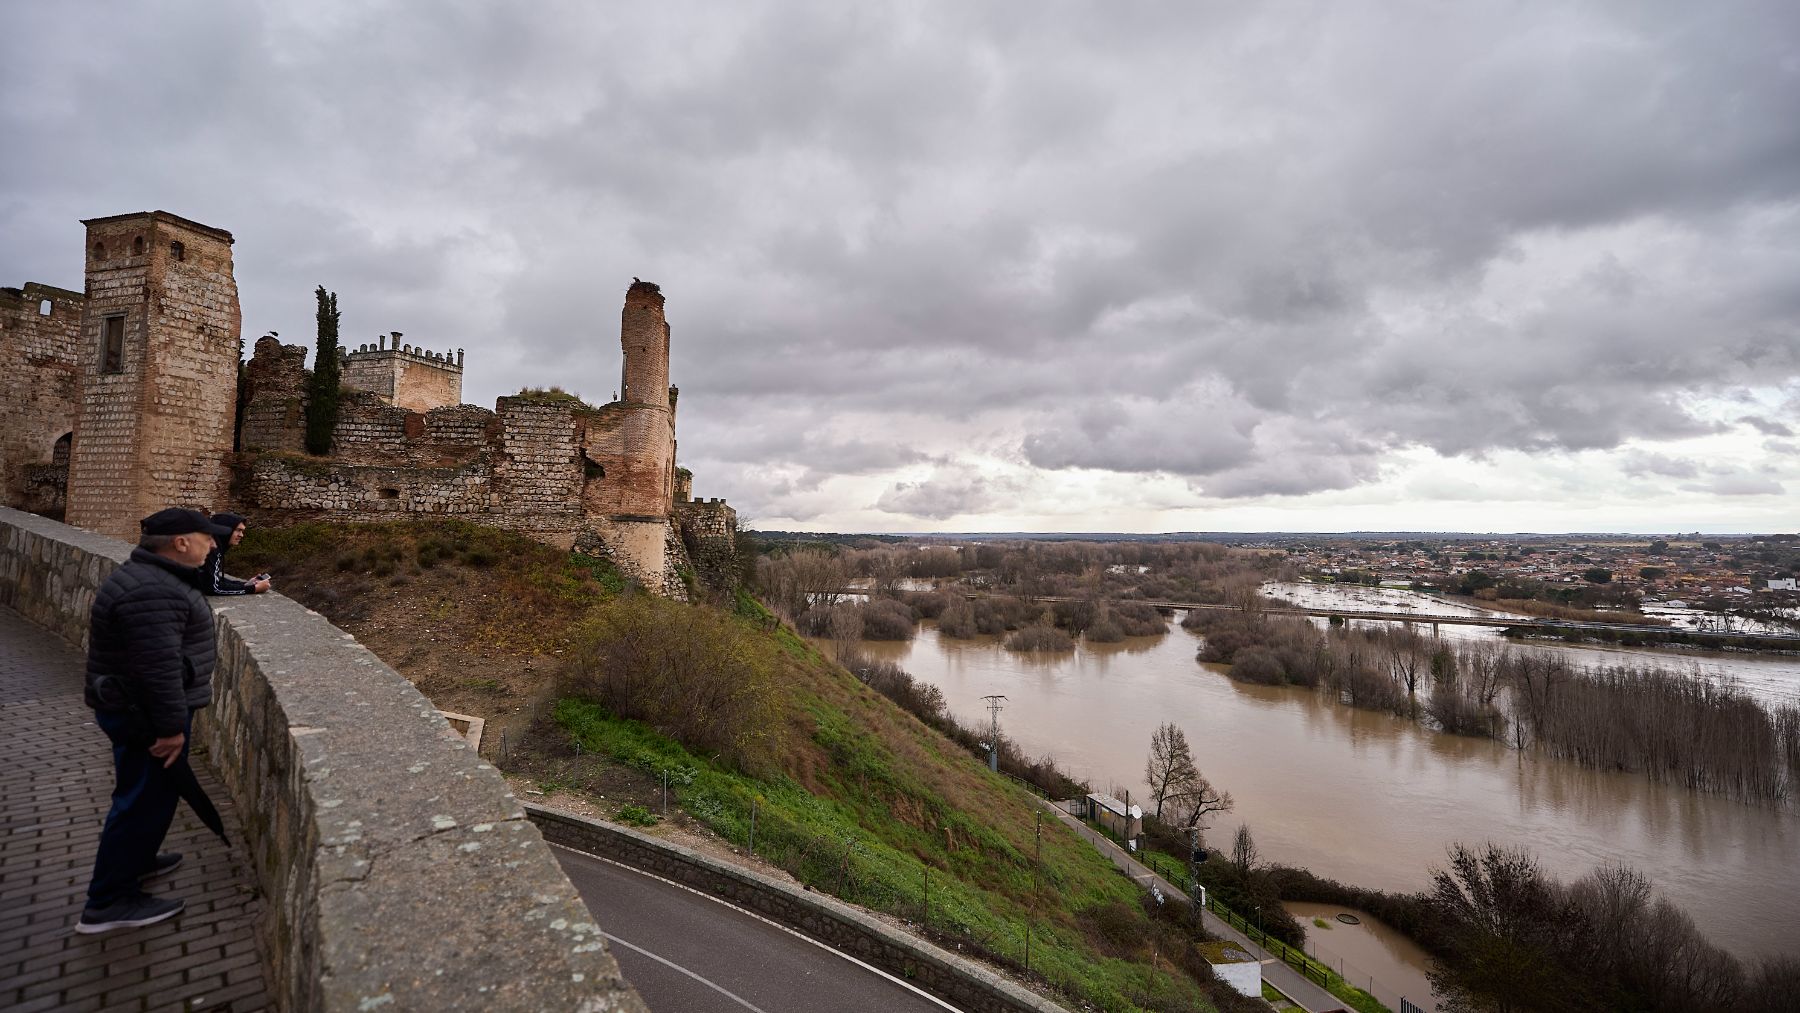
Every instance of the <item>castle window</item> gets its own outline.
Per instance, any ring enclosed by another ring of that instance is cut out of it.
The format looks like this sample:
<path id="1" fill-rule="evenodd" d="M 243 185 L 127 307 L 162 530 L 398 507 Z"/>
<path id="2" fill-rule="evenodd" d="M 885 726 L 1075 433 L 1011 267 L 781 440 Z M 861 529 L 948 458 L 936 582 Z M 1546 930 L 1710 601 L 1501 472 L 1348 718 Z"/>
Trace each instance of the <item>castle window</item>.
<path id="1" fill-rule="evenodd" d="M 386 487 L 378 489 L 378 496 L 383 499 L 397 499 L 399 496 L 399 490 L 395 488 L 387 488 Z"/>
<path id="2" fill-rule="evenodd" d="M 145 244 L 142 236 L 134 237 L 132 247 L 133 256 L 142 256 L 145 249 Z"/>
<path id="3" fill-rule="evenodd" d="M 105 260 L 106 254 L 104 243 L 96 242 L 93 248 L 93 255 L 96 260 Z"/>
<path id="4" fill-rule="evenodd" d="M 103 319 L 103 325 L 100 362 L 100 373 L 119 373 L 123 371 L 125 320 L 124 316 L 108 316 Z"/>
<path id="5" fill-rule="evenodd" d="M 39 316 L 51 316 L 53 308 L 52 300 L 45 299 L 40 302 L 39 311 Z"/>
<path id="6" fill-rule="evenodd" d="M 183 243 L 179 241 L 172 241 L 170 244 L 170 251 L 173 258 L 177 261 L 185 261 L 185 247 Z"/>
<path id="7" fill-rule="evenodd" d="M 72 439 L 72 432 L 64 434 L 55 441 L 52 450 L 52 466 L 67 467 L 71 453 Z"/>

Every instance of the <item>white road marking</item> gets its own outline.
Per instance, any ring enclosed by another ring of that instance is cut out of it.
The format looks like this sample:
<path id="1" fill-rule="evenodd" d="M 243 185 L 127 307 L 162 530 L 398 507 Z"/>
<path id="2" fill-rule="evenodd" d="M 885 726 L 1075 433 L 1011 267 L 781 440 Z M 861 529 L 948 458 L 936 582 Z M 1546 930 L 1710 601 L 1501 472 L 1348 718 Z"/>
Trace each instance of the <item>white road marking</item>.
<path id="1" fill-rule="evenodd" d="M 599 855 L 547 841 L 553 847 L 572 852 L 663 883 L 742 913 L 881 977 L 952 1013 L 964 1013 L 960 1009 L 904 980 L 849 954 L 837 950 L 824 943 L 755 912 L 686 885 Z"/>
<path id="2" fill-rule="evenodd" d="M 697 981 L 711 988 L 754 1013 L 767 1013 L 758 1007 L 720 985 L 683 966 L 603 930 L 600 934 L 608 940 L 656 961 Z"/>

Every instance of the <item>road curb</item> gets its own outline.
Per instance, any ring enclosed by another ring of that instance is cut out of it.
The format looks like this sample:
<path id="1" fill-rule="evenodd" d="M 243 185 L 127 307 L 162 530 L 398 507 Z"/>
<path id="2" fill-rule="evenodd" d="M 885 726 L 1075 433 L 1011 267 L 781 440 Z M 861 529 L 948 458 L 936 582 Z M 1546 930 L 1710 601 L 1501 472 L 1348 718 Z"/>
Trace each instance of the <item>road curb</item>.
<path id="1" fill-rule="evenodd" d="M 524 802 L 525 812 L 547 841 L 608 858 L 727 901 L 885 971 L 969 1013 L 1069 1013 L 1063 1008 L 957 955 L 909 935 L 839 901 L 620 825 Z"/>

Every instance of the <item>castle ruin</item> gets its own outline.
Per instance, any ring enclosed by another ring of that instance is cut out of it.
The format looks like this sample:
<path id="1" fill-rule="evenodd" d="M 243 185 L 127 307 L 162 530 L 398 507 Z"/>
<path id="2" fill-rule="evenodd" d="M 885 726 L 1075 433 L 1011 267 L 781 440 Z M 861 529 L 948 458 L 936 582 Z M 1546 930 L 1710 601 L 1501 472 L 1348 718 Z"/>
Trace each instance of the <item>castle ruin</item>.
<path id="1" fill-rule="evenodd" d="M 622 379 L 618 400 L 597 407 L 555 390 L 500 398 L 493 410 L 461 403 L 464 352 L 426 350 L 396 332 L 341 354 L 342 397 L 327 457 L 304 453 L 307 348 L 261 337 L 239 380 L 240 312 L 232 269 L 230 233 L 159 211 L 88 220 L 85 295 L 35 284 L 0 290 L 0 478 L 4 503 L 133 541 L 138 518 L 168 505 L 234 510 L 272 526 L 307 519 L 360 522 L 443 515 L 514 530 L 555 546 L 608 557 L 623 571 L 660 593 L 685 598 L 698 578 L 728 583 L 736 531 L 736 513 L 722 500 L 692 500 L 690 476 L 675 465 L 677 388 L 669 386 L 669 328 L 659 287 L 635 280 L 626 293 L 621 323 Z"/>

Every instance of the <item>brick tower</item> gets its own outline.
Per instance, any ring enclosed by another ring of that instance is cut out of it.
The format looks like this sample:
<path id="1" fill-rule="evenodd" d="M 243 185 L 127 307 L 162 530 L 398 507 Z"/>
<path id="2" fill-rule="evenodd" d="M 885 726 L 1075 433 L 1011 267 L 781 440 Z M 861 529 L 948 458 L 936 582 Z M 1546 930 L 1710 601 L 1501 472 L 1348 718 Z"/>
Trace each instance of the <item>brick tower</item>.
<path id="1" fill-rule="evenodd" d="M 674 465 L 674 438 L 669 379 L 669 328 L 664 315 L 664 298 L 656 284 L 638 281 L 629 286 L 622 314 L 621 340 L 623 351 L 621 446 L 623 459 L 618 481 L 620 487 L 619 514 L 663 521 L 668 517 L 673 499 Z"/>
<path id="2" fill-rule="evenodd" d="M 230 234 L 159 210 L 87 220 L 86 301 L 79 344 L 80 400 L 69 470 L 67 520 L 74 525 L 135 542 L 139 518 L 169 505 L 213 509 L 224 505 L 227 477 L 225 458 L 232 448 L 240 317 Z"/>

